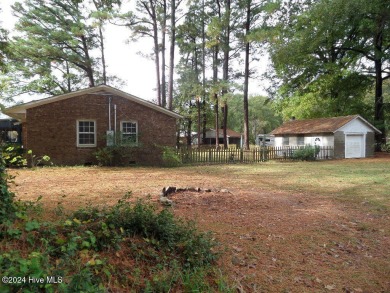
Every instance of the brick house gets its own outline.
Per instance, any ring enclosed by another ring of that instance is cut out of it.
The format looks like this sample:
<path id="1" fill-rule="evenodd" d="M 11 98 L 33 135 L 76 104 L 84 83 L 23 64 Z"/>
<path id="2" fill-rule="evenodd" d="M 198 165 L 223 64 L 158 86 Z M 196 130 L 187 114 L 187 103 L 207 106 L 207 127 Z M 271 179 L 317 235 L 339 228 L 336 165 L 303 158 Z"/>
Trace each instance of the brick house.
<path id="1" fill-rule="evenodd" d="M 176 123 L 182 116 L 152 103 L 106 85 L 98 86 L 30 102 L 5 109 L 4 113 L 21 121 L 23 130 L 22 139 L 24 148 L 32 151 L 37 155 L 49 155 L 53 163 L 61 165 L 72 165 L 93 164 L 97 162 L 94 153 L 99 149 L 111 144 L 113 135 L 120 135 L 124 139 L 129 139 L 139 146 L 132 160 L 133 163 L 150 164 L 155 164 L 158 159 L 155 154 L 156 145 L 174 147 L 176 143 Z"/>
<path id="2" fill-rule="evenodd" d="M 325 118 L 301 120 L 292 120 L 285 123 L 270 133 L 275 136 L 275 147 L 286 146 L 300 146 L 309 145 L 328 146 L 333 148 L 334 151 L 333 158 L 360 158 L 373 156 L 375 148 L 375 133 L 381 132 L 359 115 Z"/>

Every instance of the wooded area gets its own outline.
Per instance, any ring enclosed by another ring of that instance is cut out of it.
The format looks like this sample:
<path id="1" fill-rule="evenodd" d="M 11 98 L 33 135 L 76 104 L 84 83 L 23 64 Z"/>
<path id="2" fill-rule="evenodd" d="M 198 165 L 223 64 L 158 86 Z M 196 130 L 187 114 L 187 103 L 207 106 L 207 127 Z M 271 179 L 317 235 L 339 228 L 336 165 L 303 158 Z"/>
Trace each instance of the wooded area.
<path id="1" fill-rule="evenodd" d="M 205 139 L 206 128 L 222 129 L 226 148 L 226 129 L 231 128 L 244 134 L 244 146 L 247 150 L 257 133 L 267 133 L 280 124 L 282 120 L 359 114 L 383 132 L 376 137 L 377 143 L 384 143 L 389 122 L 390 70 L 390 3 L 385 0 L 303 0 L 298 1 L 208 0 L 187 1 L 179 0 L 67 0 L 26 0 L 15 2 L 11 7 L 17 20 L 14 30 L 6 31 L 0 22 L 0 94 L 2 99 L 9 101 L 14 97 L 25 93 L 51 95 L 56 95 L 95 85 L 104 84 L 120 87 L 121 81 L 106 70 L 105 29 L 108 24 L 128 27 L 128 39 L 137 40 L 148 37 L 154 42 L 149 57 L 155 62 L 156 92 L 155 103 L 183 114 L 186 118 L 180 129 L 190 137 L 192 131 L 198 132 L 199 142 Z M 264 78 L 269 84 L 267 97 L 249 96 L 249 80 Z M 258 76 L 253 62 L 270 55 L 271 65 L 264 77 Z"/>

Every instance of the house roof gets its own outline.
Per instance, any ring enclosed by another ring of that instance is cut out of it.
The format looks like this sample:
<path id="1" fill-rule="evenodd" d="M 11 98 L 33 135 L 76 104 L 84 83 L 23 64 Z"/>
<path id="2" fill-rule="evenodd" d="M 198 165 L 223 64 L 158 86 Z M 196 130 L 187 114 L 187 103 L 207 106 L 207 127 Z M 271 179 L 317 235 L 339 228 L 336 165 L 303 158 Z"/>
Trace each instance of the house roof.
<path id="1" fill-rule="evenodd" d="M 20 128 L 20 122 L 14 119 L 0 119 L 0 129 L 4 130 L 7 129 L 16 129 Z"/>
<path id="2" fill-rule="evenodd" d="M 380 131 L 359 115 L 352 115 L 348 116 L 344 116 L 327 118 L 322 118 L 302 120 L 293 120 L 286 122 L 282 125 L 271 132 L 272 135 L 297 134 L 327 133 L 334 133 L 339 129 L 353 120 L 358 119 L 368 126 L 372 128 L 376 132 L 380 133 Z"/>
<path id="3" fill-rule="evenodd" d="M 32 108 L 43 105 L 79 96 L 84 95 L 116 95 L 145 106 L 160 112 L 178 119 L 183 117 L 181 115 L 150 102 L 112 87 L 105 85 L 98 85 L 100 86 L 92 87 L 60 95 L 37 100 L 7 108 L 2 112 L 14 118 L 19 119 L 25 119 L 26 110 Z"/>
<path id="4" fill-rule="evenodd" d="M 227 128 L 226 131 L 227 137 L 236 138 L 241 138 L 241 133 L 235 131 Z M 213 129 L 209 129 L 206 134 L 206 138 L 215 138 L 215 130 Z M 223 129 L 219 129 L 219 137 L 223 137 Z M 208 133 L 212 134 L 209 137 Z"/>

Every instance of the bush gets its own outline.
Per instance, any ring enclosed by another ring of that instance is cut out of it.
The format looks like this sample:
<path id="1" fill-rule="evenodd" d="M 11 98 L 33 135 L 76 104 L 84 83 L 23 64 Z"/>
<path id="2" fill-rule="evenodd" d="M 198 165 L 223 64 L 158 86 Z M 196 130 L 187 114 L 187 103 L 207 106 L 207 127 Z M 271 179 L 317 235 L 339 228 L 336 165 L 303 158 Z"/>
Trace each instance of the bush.
<path id="1" fill-rule="evenodd" d="M 32 219 L 28 211 L 21 217 L 4 227 L 3 239 L 0 239 L 0 247 L 10 246 L 14 249 L 0 253 L 0 274 L 19 277 L 30 275 L 39 278 L 49 276 L 58 276 L 65 282 L 53 284 L 3 284 L 5 292 L 39 292 L 45 290 L 49 292 L 108 292 L 121 288 L 128 292 L 166 292 L 186 288 L 190 291 L 195 288 L 212 292 L 216 285 L 211 279 L 215 276 L 211 268 L 218 255 L 212 250 L 216 244 L 208 234 L 198 232 L 193 224 L 176 218 L 170 210 L 157 211 L 156 206 L 139 200 L 134 203 L 128 202 L 126 196 L 113 206 L 104 208 L 90 207 L 78 210 L 59 222 L 44 222 Z M 31 203 L 24 209 L 33 208 Z M 189 280 L 197 278 L 196 284 Z M 117 258 L 121 255 L 123 261 Z M 19 212 L 22 207 L 17 206 Z"/>
<path id="2" fill-rule="evenodd" d="M 170 147 L 163 147 L 162 158 L 164 167 L 176 167 L 182 165 L 181 159 L 180 158 L 175 149 Z"/>
<path id="3" fill-rule="evenodd" d="M 112 145 L 114 146 L 109 146 L 99 149 L 95 154 L 96 159 L 98 160 L 99 165 L 104 166 L 127 166 L 135 162 L 135 158 L 134 154 L 138 148 L 137 146 L 121 145 Z"/>
<path id="4" fill-rule="evenodd" d="M 112 166 L 113 157 L 114 157 L 113 153 L 113 149 L 109 147 L 104 147 L 106 148 L 101 148 L 96 152 L 94 154 L 100 166 Z"/>
<path id="5" fill-rule="evenodd" d="M 389 152 L 390 154 L 390 142 L 388 142 L 381 145 L 381 151 L 384 152 Z"/>
<path id="6" fill-rule="evenodd" d="M 16 144 L 5 144 L 1 146 L 1 154 L 4 160 L 4 162 L 5 166 L 10 167 L 22 167 L 27 165 L 27 161 L 24 155 L 24 151 L 22 147 L 20 145 Z"/>
<path id="7" fill-rule="evenodd" d="M 5 169 L 6 168 L 6 164 L 3 158 L 4 157 L 0 157 L 0 235 L 2 228 L 1 226 L 8 221 L 15 219 L 15 214 L 17 210 L 16 206 L 14 202 L 14 197 L 15 197 L 14 193 L 10 192 L 8 188 L 8 182 L 10 178 Z"/>
<path id="8" fill-rule="evenodd" d="M 27 154 L 29 158 L 29 164 L 30 164 L 32 168 L 34 168 L 38 166 L 48 165 L 52 165 L 54 163 L 50 162 L 51 158 L 47 155 L 43 155 L 39 156 L 35 155 L 32 150 L 28 150 L 27 153 Z"/>
<path id="9" fill-rule="evenodd" d="M 304 146 L 304 147 L 294 151 L 292 155 L 292 159 L 298 160 L 307 161 L 315 160 L 317 156 L 320 151 L 320 147 L 315 145 L 316 146 L 308 145 Z"/>

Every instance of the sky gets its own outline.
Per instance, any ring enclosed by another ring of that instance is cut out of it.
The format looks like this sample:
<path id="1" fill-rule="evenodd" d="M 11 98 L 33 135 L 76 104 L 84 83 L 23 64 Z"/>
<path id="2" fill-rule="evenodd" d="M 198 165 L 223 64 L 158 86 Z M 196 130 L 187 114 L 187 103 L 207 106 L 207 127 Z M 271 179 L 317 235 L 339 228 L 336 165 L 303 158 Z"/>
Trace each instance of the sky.
<path id="1" fill-rule="evenodd" d="M 155 73 L 154 61 L 145 58 L 139 55 L 138 52 L 148 54 L 152 52 L 152 40 L 142 39 L 137 42 L 128 43 L 126 39 L 130 36 L 130 32 L 128 28 L 110 25 L 106 27 L 105 32 L 106 59 L 107 65 L 107 73 L 110 75 L 115 75 L 125 82 L 125 85 L 120 89 L 126 92 L 147 100 L 155 100 L 156 93 L 154 92 L 156 82 Z M 2 11 L 0 14 L 0 20 L 3 27 L 12 32 L 13 25 L 15 22 L 15 17 L 12 16 L 10 5 L 16 1 L 11 0 L 0 0 Z M 249 86 L 249 93 L 266 95 L 264 88 L 261 85 L 262 81 L 251 79 Z M 258 73 L 264 72 L 269 60 L 265 57 L 252 66 L 257 67 Z M 14 99 L 18 102 L 26 102 L 37 99 L 37 97 L 25 95 Z M 178 51 L 176 47 L 176 62 L 179 58 Z"/>

